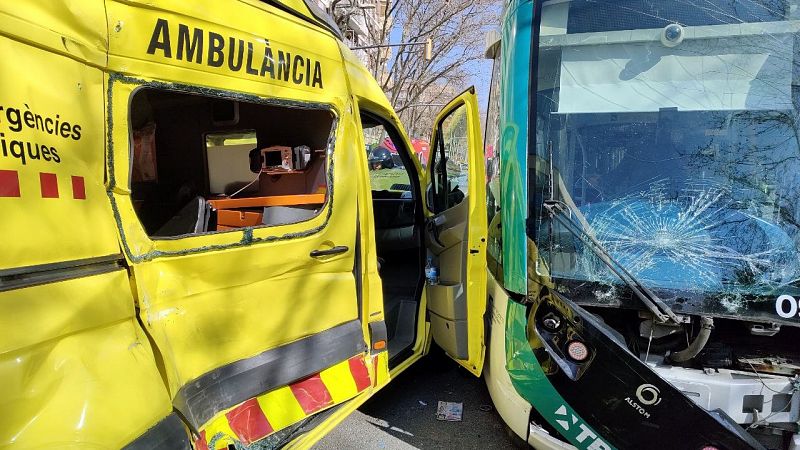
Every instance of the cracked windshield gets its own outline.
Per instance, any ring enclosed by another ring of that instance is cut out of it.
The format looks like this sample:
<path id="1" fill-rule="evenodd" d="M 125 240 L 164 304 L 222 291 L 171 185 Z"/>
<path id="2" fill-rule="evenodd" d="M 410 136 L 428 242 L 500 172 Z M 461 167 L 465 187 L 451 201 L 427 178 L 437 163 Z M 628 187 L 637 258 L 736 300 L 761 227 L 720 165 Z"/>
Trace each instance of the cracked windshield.
<path id="1" fill-rule="evenodd" d="M 648 287 L 673 294 L 664 299 L 683 308 L 734 315 L 747 313 L 748 301 L 758 296 L 797 295 L 800 276 L 800 161 L 798 157 L 798 37 L 800 10 L 792 0 L 720 1 L 596 1 L 544 2 L 542 14 L 536 97 L 536 197 L 531 190 L 533 228 L 542 256 L 539 272 L 549 270 L 565 292 L 571 292 L 580 302 L 612 303 L 623 284 L 580 238 L 542 212 L 543 200 L 562 201 L 561 212 L 595 236 L 611 256 Z"/>

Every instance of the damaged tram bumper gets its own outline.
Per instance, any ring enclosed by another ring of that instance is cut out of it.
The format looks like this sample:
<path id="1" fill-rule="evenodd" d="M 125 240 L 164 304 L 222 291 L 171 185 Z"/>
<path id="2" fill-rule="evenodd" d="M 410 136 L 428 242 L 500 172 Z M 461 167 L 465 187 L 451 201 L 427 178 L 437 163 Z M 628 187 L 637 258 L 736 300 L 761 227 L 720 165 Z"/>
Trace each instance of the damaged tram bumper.
<path id="1" fill-rule="evenodd" d="M 543 287 L 531 303 L 509 302 L 506 325 L 507 370 L 516 391 L 532 405 L 540 417 L 532 418 L 528 442 L 538 448 L 571 448 L 553 438 L 557 435 L 578 448 L 594 450 L 618 448 L 734 449 L 767 448 L 739 424 L 745 422 L 741 414 L 734 418 L 727 411 L 736 412 L 729 406 L 744 396 L 743 391 L 755 387 L 752 381 L 727 371 L 716 371 L 713 376 L 694 369 L 658 366 L 644 362 L 627 348 L 622 336 L 596 316 L 562 295 Z M 797 379 L 763 376 L 757 383 L 775 396 L 770 401 L 782 401 L 785 419 L 796 418 L 798 396 L 792 385 Z M 792 441 L 787 448 L 798 448 Z M 694 373 L 693 380 L 685 373 Z"/>

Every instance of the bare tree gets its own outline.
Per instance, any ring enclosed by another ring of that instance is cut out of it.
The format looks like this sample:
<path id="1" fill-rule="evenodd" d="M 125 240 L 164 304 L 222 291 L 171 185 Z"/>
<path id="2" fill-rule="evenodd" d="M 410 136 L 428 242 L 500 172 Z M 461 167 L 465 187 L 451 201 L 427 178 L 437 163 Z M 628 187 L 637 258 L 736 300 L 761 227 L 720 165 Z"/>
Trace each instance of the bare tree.
<path id="1" fill-rule="evenodd" d="M 487 30 L 499 23 L 499 6 L 497 0 L 379 0 L 373 9 L 362 8 L 358 10 L 364 17 L 368 33 L 368 44 L 388 44 L 401 42 L 424 43 L 429 37 L 434 44 L 431 61 L 423 58 L 423 45 L 388 48 L 365 49 L 366 64 L 379 83 L 412 136 L 427 136 L 438 108 L 434 106 L 446 102 L 466 86 L 469 76 L 469 63 L 483 58 L 484 37 Z"/>

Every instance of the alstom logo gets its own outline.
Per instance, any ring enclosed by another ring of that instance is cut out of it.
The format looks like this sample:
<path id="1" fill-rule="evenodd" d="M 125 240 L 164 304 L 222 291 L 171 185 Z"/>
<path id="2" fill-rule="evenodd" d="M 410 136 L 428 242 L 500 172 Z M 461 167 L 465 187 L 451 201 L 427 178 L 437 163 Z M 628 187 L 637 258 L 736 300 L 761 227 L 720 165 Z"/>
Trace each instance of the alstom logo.
<path id="1" fill-rule="evenodd" d="M 655 386 L 651 384 L 642 384 L 637 388 L 636 393 L 636 397 L 642 404 L 650 406 L 651 405 L 657 405 L 661 402 L 660 390 Z"/>
<path id="2" fill-rule="evenodd" d="M 567 411 L 566 405 L 562 405 L 555 411 L 556 419 L 556 423 L 562 428 L 564 436 L 568 436 L 572 435 L 577 444 L 581 444 L 581 448 L 588 450 L 611 450 L 611 447 L 600 438 L 580 419 L 576 415 L 572 414 Z M 578 432 L 577 436 L 573 436 Z"/>
<path id="3" fill-rule="evenodd" d="M 13 198 L 20 198 L 24 195 L 20 187 L 20 180 L 18 171 L 14 170 L 0 170 L 0 197 Z M 39 193 L 40 198 L 62 198 L 62 192 L 59 185 L 59 174 L 42 172 L 39 175 Z M 71 195 L 72 199 L 81 200 L 86 200 L 85 179 L 81 176 L 71 176 L 68 178 L 71 189 Z M 68 194 L 64 193 L 63 198 L 69 198 Z"/>

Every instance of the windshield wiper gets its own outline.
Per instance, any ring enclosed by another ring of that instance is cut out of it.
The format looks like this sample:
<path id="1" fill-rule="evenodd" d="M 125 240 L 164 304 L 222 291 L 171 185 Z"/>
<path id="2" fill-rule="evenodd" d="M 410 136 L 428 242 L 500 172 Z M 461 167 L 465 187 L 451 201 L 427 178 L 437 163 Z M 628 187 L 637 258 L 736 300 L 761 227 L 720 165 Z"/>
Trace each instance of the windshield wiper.
<path id="1" fill-rule="evenodd" d="M 624 282 L 640 300 L 656 317 L 662 323 L 671 321 L 677 324 L 682 323 L 678 317 L 667 304 L 645 286 L 621 264 L 611 256 L 602 244 L 588 231 L 581 224 L 573 222 L 569 205 L 561 201 L 552 199 L 543 201 L 544 208 L 551 217 L 563 225 L 571 234 L 587 244 L 598 257 Z M 564 211 L 568 213 L 565 218 Z"/>

